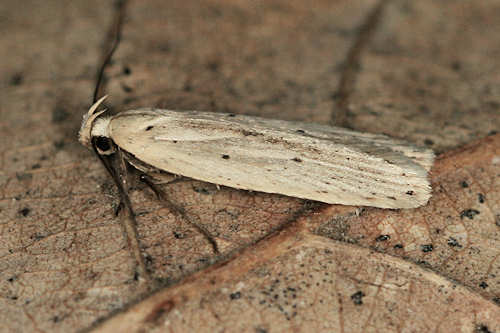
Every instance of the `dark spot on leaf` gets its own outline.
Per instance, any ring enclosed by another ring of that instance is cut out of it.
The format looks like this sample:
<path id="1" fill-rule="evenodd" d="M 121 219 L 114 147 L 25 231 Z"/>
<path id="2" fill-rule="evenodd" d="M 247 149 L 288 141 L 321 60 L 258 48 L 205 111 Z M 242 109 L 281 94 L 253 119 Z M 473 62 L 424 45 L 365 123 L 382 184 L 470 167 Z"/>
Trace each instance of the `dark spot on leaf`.
<path id="1" fill-rule="evenodd" d="M 182 239 L 186 238 L 186 235 L 185 234 L 174 231 L 173 230 L 173 234 L 176 239 Z"/>
<path id="2" fill-rule="evenodd" d="M 207 68 L 212 71 L 215 72 L 217 72 L 219 70 L 220 64 L 218 61 L 211 61 L 207 63 Z"/>
<path id="3" fill-rule="evenodd" d="M 230 156 L 226 154 L 224 154 L 223 153 L 222 158 L 228 160 L 226 159 L 230 159 Z"/>
<path id="4" fill-rule="evenodd" d="M 146 266 L 150 266 L 153 264 L 153 260 L 154 261 L 152 256 L 150 255 L 146 255 L 144 258 Z"/>
<path id="5" fill-rule="evenodd" d="M 433 250 L 433 245 L 431 244 L 423 244 L 425 245 L 421 245 L 421 248 L 422 252 L 426 253 L 427 252 L 432 252 Z"/>
<path id="6" fill-rule="evenodd" d="M 475 332 L 480 333 L 495 333 L 489 329 L 487 325 L 481 324 L 477 326 Z"/>
<path id="7" fill-rule="evenodd" d="M 375 240 L 378 242 L 386 241 L 390 239 L 391 238 L 390 235 L 379 235 Z"/>
<path id="8" fill-rule="evenodd" d="M 411 196 L 414 195 L 414 191 L 410 190 L 406 192 L 406 194 Z"/>
<path id="9" fill-rule="evenodd" d="M 39 234 L 36 233 L 32 235 L 31 234 L 30 239 L 36 240 L 37 241 L 45 238 L 47 236 Z"/>
<path id="10" fill-rule="evenodd" d="M 392 200 L 396 200 L 396 198 L 392 196 L 388 196 L 387 198 Z"/>
<path id="11" fill-rule="evenodd" d="M 241 298 L 241 294 L 238 290 L 238 292 L 232 293 L 230 295 L 230 299 L 233 300 L 239 299 Z"/>
<path id="12" fill-rule="evenodd" d="M 366 296 L 364 292 L 360 291 L 357 292 L 351 295 L 351 298 L 352 300 L 355 305 L 362 305 L 363 303 L 362 299 L 365 295 Z"/>
<path id="13" fill-rule="evenodd" d="M 489 286 L 488 285 L 486 282 L 482 281 L 479 285 L 480 288 L 485 289 Z"/>
<path id="14" fill-rule="evenodd" d="M 149 131 L 155 127 L 151 125 L 150 125 L 146 127 L 145 131 Z"/>
<path id="15" fill-rule="evenodd" d="M 300 163 L 301 162 L 303 161 L 299 158 L 296 157 L 292 159 L 292 161 Z"/>
<path id="16" fill-rule="evenodd" d="M 23 83 L 24 79 L 23 73 L 19 72 L 13 75 L 10 80 L 10 85 L 15 86 L 21 85 Z"/>
<path id="17" fill-rule="evenodd" d="M 461 248 L 462 246 L 458 241 L 458 240 L 452 237 L 451 237 L 447 240 L 447 244 L 451 247 L 457 247 Z"/>
<path id="18" fill-rule="evenodd" d="M 296 132 L 299 133 L 303 133 L 301 134 L 305 133 L 305 131 L 301 129 L 297 129 Z"/>
<path id="19" fill-rule="evenodd" d="M 465 217 L 466 217 L 472 220 L 476 214 L 477 215 L 481 213 L 477 210 L 473 209 L 465 209 L 467 210 L 463 210 L 460 214 L 460 218 L 463 219 Z"/>
<path id="20" fill-rule="evenodd" d="M 124 67 L 123 65 L 123 74 L 125 75 L 129 75 L 131 74 L 131 70 L 129 66 L 125 65 Z"/>
<path id="21" fill-rule="evenodd" d="M 31 209 L 27 207 L 26 207 L 22 209 L 17 212 L 22 215 L 24 217 L 28 216 L 28 215 L 31 211 Z"/>

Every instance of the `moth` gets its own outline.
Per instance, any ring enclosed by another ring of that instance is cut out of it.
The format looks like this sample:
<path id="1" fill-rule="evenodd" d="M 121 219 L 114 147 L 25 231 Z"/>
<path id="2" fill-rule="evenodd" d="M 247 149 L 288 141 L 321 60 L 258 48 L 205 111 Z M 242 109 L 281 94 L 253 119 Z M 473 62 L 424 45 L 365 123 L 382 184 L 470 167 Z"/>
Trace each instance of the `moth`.
<path id="1" fill-rule="evenodd" d="M 95 102 L 84 117 L 79 134 L 80 143 L 90 148 L 93 141 L 99 155 L 110 155 L 119 150 L 123 152 L 126 160 L 137 169 L 146 172 L 157 170 L 233 188 L 279 194 L 333 204 L 373 206 L 383 208 L 415 208 L 426 204 L 431 195 L 431 187 L 427 176 L 434 159 L 434 151 L 383 135 L 358 132 L 342 128 L 312 123 L 268 119 L 234 114 L 191 111 L 176 111 L 148 108 L 125 111 L 113 116 L 103 116 L 105 110 L 97 111 L 106 96 Z"/>

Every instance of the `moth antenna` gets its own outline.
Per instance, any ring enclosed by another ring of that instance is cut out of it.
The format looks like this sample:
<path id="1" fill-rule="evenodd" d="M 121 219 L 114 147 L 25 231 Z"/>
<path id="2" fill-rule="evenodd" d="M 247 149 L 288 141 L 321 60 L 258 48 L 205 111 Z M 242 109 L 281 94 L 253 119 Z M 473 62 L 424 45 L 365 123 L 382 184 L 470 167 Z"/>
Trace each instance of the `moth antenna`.
<path id="1" fill-rule="evenodd" d="M 79 140 L 85 147 L 91 148 L 92 146 L 91 137 L 92 139 L 92 132 L 93 124 L 96 118 L 97 118 L 102 114 L 108 110 L 106 109 L 100 111 L 96 111 L 100 105 L 107 97 L 107 95 L 102 97 L 90 107 L 89 111 L 84 115 L 81 127 L 79 133 Z"/>

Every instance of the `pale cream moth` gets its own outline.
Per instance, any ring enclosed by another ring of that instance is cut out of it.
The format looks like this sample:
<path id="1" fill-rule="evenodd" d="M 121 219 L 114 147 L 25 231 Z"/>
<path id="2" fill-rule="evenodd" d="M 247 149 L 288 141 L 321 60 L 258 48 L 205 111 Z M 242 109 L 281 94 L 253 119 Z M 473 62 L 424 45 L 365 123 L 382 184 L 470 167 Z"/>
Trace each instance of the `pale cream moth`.
<path id="1" fill-rule="evenodd" d="M 229 187 L 271 193 L 275 193 L 333 204 L 360 205 L 387 208 L 413 208 L 425 205 L 432 194 L 428 174 L 434 159 L 432 150 L 418 147 L 406 142 L 390 138 L 384 135 L 356 132 L 351 130 L 312 123 L 268 119 L 232 114 L 191 111 L 175 111 L 147 108 L 125 111 L 109 117 L 101 116 L 104 111 L 97 111 L 105 96 L 93 105 L 85 116 L 79 134 L 80 143 L 91 148 L 93 138 L 100 138 L 103 146 L 97 148 L 98 154 L 113 154 L 115 146 L 149 168 Z M 137 163 L 130 163 L 138 168 Z"/>

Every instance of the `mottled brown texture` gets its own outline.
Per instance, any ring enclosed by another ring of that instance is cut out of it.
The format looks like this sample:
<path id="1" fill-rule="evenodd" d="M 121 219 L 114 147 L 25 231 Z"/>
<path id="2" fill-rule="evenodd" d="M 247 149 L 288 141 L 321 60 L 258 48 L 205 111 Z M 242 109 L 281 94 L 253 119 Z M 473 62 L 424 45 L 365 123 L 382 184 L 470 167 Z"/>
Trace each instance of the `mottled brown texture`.
<path id="1" fill-rule="evenodd" d="M 240 330 L 265 332 L 326 329 L 358 332 L 395 330 L 436 331 L 500 331 L 500 277 L 499 136 L 484 137 L 500 127 L 500 97 L 498 20 L 500 7 L 497 1 L 387 1 L 367 34 L 362 28 L 379 3 L 375 1 L 230 0 L 172 1 L 129 1 L 124 9 L 123 38 L 107 71 L 104 91 L 110 94 L 108 105 L 114 112 L 139 106 L 231 112 L 281 119 L 326 123 L 335 118 L 357 130 L 388 134 L 445 152 L 431 172 L 435 194 L 428 206 L 415 210 L 396 211 L 316 204 L 282 196 L 234 190 L 196 181 L 182 180 L 163 186 L 173 204 L 185 211 L 183 219 L 161 204 L 147 187 L 135 182 L 131 194 L 137 216 L 139 250 L 150 277 L 149 283 L 137 274 L 137 263 L 127 242 L 120 219 L 113 214 L 119 199 L 114 185 L 97 159 L 76 141 L 81 119 L 91 103 L 95 74 L 109 46 L 111 27 L 120 10 L 113 1 L 2 1 L 0 8 L 0 271 L 0 331 L 28 331 L 63 332 L 83 330 L 98 324 L 115 332 L 120 325 L 129 325 L 138 330 Z M 216 240 L 222 253 L 218 256 L 192 223 L 202 225 Z M 341 81 L 350 82 L 339 97 L 338 86 Z M 144 294 L 156 291 L 149 299 Z"/>

